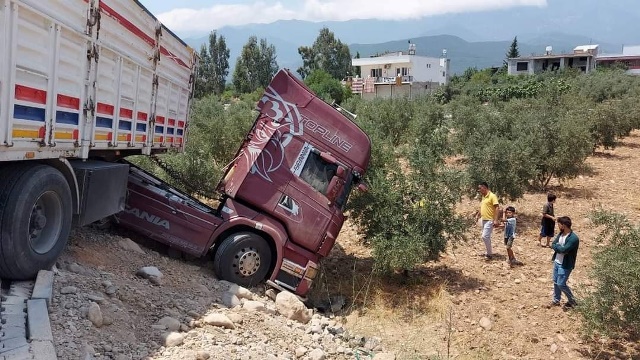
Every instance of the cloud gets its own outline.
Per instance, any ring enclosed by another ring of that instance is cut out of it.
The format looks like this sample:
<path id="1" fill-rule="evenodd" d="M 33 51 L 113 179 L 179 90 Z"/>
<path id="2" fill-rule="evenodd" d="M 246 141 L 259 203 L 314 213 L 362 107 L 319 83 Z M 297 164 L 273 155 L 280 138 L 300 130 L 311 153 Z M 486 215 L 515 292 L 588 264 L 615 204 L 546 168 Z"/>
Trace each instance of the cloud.
<path id="1" fill-rule="evenodd" d="M 157 15 L 161 22 L 173 30 L 180 32 L 189 31 L 208 31 L 214 28 L 255 23 L 269 23 L 279 20 L 336 21 L 345 21 L 355 19 L 370 19 L 393 20 L 413 19 L 440 14 L 470 12 L 526 6 L 545 7 L 548 0 L 403 0 L 402 2 L 383 0 L 296 0 L 297 5 L 288 7 L 281 2 L 257 1 L 251 4 L 217 5 L 203 9 L 195 9 L 179 8 Z"/>

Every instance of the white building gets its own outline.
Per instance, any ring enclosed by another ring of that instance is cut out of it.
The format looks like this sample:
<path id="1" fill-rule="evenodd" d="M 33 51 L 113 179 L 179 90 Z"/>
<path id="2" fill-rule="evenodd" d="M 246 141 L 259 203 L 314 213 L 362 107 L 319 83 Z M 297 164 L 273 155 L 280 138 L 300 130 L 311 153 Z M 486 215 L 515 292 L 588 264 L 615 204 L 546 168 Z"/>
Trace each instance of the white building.
<path id="1" fill-rule="evenodd" d="M 600 55 L 596 58 L 597 66 L 600 67 L 610 66 L 620 64 L 627 68 L 627 73 L 634 75 L 640 75 L 640 45 L 630 45 L 632 46 L 625 45 L 623 48 L 622 54 L 606 54 Z"/>
<path id="2" fill-rule="evenodd" d="M 554 54 L 550 46 L 546 48 L 545 54 L 539 55 L 526 56 L 508 59 L 508 75 L 519 75 L 526 74 L 531 75 L 540 73 L 548 70 L 553 71 L 568 68 L 576 69 L 584 73 L 588 73 L 595 69 L 599 46 L 597 45 L 584 45 L 576 47 L 572 53 L 564 54 Z"/>
<path id="3" fill-rule="evenodd" d="M 408 52 L 394 52 L 375 57 L 352 59 L 352 66 L 360 68 L 361 79 L 354 80 L 355 84 L 365 83 L 362 87 L 362 97 L 367 98 L 383 97 L 385 98 L 403 96 L 413 97 L 430 92 L 442 85 L 448 84 L 449 80 L 450 59 L 446 58 L 446 50 L 441 58 L 434 58 L 415 55 L 415 44 L 410 44 Z M 360 87 L 354 87 L 357 94 Z"/>

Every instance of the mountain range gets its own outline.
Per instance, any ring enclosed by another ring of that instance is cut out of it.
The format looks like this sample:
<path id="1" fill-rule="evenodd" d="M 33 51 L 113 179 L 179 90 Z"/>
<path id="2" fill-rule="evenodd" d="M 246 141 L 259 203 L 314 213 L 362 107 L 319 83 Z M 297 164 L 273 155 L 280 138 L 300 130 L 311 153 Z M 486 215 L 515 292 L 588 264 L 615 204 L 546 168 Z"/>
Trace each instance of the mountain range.
<path id="1" fill-rule="evenodd" d="M 386 51 L 406 51 L 408 40 L 416 44 L 418 55 L 440 56 L 445 48 L 454 73 L 459 73 L 471 66 L 481 68 L 501 65 L 513 37 L 518 36 L 520 54 L 543 53 L 546 46 L 552 46 L 555 53 L 570 51 L 577 45 L 600 44 L 600 52 L 619 53 L 623 44 L 640 44 L 640 5 L 637 0 L 619 0 L 606 2 L 598 0 L 548 0 L 546 7 L 524 7 L 502 10 L 442 15 L 402 21 L 370 20 L 356 20 L 337 22 L 312 22 L 296 20 L 279 21 L 269 24 L 255 24 L 222 28 L 215 30 L 225 38 L 231 54 L 230 63 L 232 67 L 249 37 L 255 35 L 259 38 L 264 38 L 276 48 L 278 65 L 295 70 L 301 65 L 301 59 L 296 49 L 301 46 L 311 46 L 322 27 L 328 27 L 341 42 L 348 43 L 353 57 L 358 51 L 362 57 Z M 204 36 L 184 39 L 188 44 L 197 49 L 208 40 L 208 34 Z"/>

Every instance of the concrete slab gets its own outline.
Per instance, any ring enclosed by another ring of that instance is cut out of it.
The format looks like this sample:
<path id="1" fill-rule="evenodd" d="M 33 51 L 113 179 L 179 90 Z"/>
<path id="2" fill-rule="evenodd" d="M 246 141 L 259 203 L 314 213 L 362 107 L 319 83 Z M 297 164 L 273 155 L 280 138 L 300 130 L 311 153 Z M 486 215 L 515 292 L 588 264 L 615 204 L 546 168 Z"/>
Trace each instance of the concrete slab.
<path id="1" fill-rule="evenodd" d="M 2 303 L 1 309 L 3 315 L 24 315 L 26 311 L 26 303 L 10 304 Z"/>
<path id="2" fill-rule="evenodd" d="M 4 354 L 4 360 L 33 360 L 34 358 L 32 354 L 30 352 L 22 350 L 23 349 L 19 349 L 17 350 L 11 351 Z"/>
<path id="3" fill-rule="evenodd" d="M 51 302 L 53 289 L 53 284 L 54 272 L 45 270 L 40 270 L 37 275 L 34 287 L 31 295 L 31 299 L 45 299 L 47 303 L 47 306 L 49 306 Z"/>
<path id="4" fill-rule="evenodd" d="M 27 338 L 26 333 L 26 328 L 24 327 L 21 328 L 17 327 L 12 327 L 4 328 L 4 326 L 0 332 L 0 343 L 6 340 L 11 339 L 18 338 L 22 338 L 26 339 Z"/>
<path id="5" fill-rule="evenodd" d="M 49 316 L 47 308 L 46 300 L 42 299 L 37 299 L 33 300 L 28 300 L 27 305 L 27 325 L 29 337 L 30 340 L 49 341 L 53 342 L 53 337 L 50 324 Z"/>
<path id="6" fill-rule="evenodd" d="M 7 352 L 18 349 L 22 348 L 26 348 L 26 351 L 29 352 L 29 345 L 26 339 L 18 338 L 14 339 L 9 339 L 0 343 L 0 355 L 5 356 L 4 354 Z"/>
<path id="7" fill-rule="evenodd" d="M 26 304 L 26 298 L 19 296 L 3 296 L 2 299 L 1 303 L 2 305 L 9 304 Z"/>
<path id="8" fill-rule="evenodd" d="M 4 356 L 4 360 L 32 360 L 34 359 L 33 354 L 29 353 L 29 348 L 27 347 L 26 351 L 22 348 L 10 351 L 3 354 L 2 355 Z"/>
<path id="9" fill-rule="evenodd" d="M 31 344 L 31 348 L 34 360 L 58 360 L 57 355 L 53 343 L 46 341 L 33 341 Z"/>
<path id="10" fill-rule="evenodd" d="M 0 321 L 2 325 L 2 327 L 9 326 L 26 326 L 26 318 L 24 314 L 14 314 L 12 315 L 2 315 Z"/>
<path id="11" fill-rule="evenodd" d="M 34 284 L 34 281 L 13 281 L 9 289 L 9 295 L 19 296 L 27 298 L 30 298 Z"/>

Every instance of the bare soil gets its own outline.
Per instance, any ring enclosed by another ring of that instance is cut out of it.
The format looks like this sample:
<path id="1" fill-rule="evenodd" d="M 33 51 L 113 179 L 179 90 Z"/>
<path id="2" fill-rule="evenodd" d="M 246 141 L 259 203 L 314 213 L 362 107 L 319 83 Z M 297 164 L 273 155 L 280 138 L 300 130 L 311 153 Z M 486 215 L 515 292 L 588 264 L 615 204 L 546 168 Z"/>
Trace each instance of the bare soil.
<path id="1" fill-rule="evenodd" d="M 468 242 L 451 246 L 438 262 L 424 265 L 407 276 L 398 275 L 385 278 L 367 276 L 370 266 L 370 259 L 358 240 L 354 229 L 343 230 L 337 250 L 341 268 L 333 273 L 344 274 L 355 267 L 359 269 L 351 280 L 355 300 L 354 311 L 347 318 L 348 326 L 364 334 L 381 336 L 400 359 L 454 358 L 459 359 L 640 359 L 640 344 L 608 339 L 587 339 L 583 334 L 580 316 L 572 311 L 565 311 L 559 307 L 548 309 L 543 306 L 550 302 L 552 293 L 551 262 L 552 250 L 538 245 L 540 215 L 547 193 L 527 193 L 520 201 L 503 204 L 516 206 L 518 221 L 514 252 L 525 265 L 509 268 L 508 263 L 501 230 L 494 231 L 493 246 L 496 259 L 487 261 L 477 255 L 486 252 L 477 226 L 468 230 Z M 592 170 L 576 179 L 559 182 L 553 179 L 548 189 L 558 196 L 555 207 L 556 216 L 566 215 L 572 217 L 574 230 L 581 240 L 576 269 L 572 273 L 569 284 L 577 295 L 585 294 L 594 285 L 590 277 L 593 251 L 604 245 L 595 242 L 598 232 L 588 218 L 590 212 L 599 207 L 623 214 L 637 224 L 640 218 L 640 132 L 636 131 L 614 150 L 599 150 L 586 161 Z M 478 200 L 464 200 L 458 207 L 458 212 L 471 218 L 479 205 Z M 335 277 L 327 277 L 328 288 L 335 290 L 347 287 L 345 276 L 337 283 Z M 491 321 L 491 330 L 485 330 L 479 324 L 484 316 Z"/>

